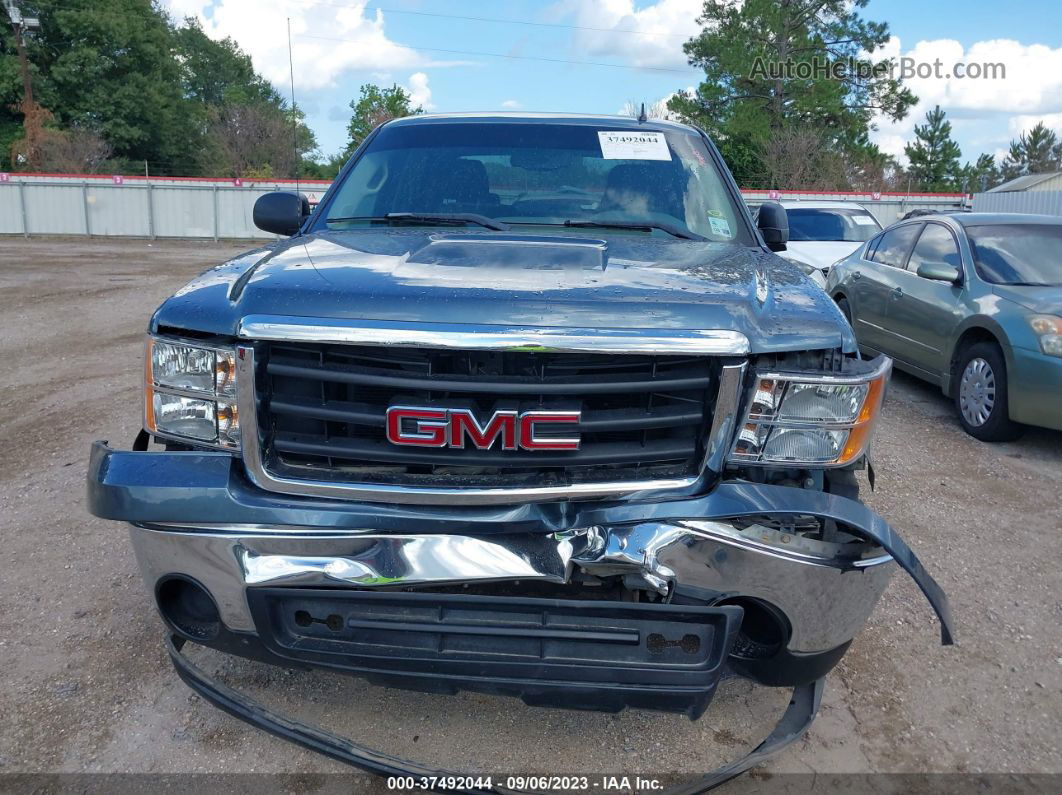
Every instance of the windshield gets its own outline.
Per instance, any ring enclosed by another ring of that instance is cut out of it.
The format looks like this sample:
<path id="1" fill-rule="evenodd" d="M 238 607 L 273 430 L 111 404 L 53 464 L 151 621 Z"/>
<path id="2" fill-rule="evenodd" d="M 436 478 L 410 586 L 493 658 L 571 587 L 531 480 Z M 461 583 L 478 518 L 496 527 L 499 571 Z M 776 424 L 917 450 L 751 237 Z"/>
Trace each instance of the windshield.
<path id="1" fill-rule="evenodd" d="M 513 226 L 601 225 L 622 234 L 700 236 L 712 240 L 754 244 L 701 136 L 679 132 L 667 132 L 578 124 L 536 123 L 441 122 L 389 126 L 380 131 L 345 178 L 327 210 L 326 225 L 333 229 L 352 229 L 380 223 L 482 223 L 483 218 Z M 399 219 L 388 214 L 413 214 Z"/>
<path id="2" fill-rule="evenodd" d="M 996 225 L 974 225 L 966 228 L 977 272 L 984 281 L 995 284 L 1050 286 L 1062 286 L 1062 224 L 1000 224 Z"/>
<path id="3" fill-rule="evenodd" d="M 867 210 L 859 209 L 787 208 L 790 231 L 790 241 L 835 241 L 864 242 L 870 239 L 881 230 L 881 226 Z"/>

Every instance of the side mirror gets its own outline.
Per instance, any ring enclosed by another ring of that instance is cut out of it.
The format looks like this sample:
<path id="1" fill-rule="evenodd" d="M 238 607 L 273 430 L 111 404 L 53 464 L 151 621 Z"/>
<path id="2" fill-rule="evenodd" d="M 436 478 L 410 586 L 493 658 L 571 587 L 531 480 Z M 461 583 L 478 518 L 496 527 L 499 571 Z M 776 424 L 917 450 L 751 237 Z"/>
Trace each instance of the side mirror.
<path id="1" fill-rule="evenodd" d="M 257 199 L 253 208 L 253 222 L 259 229 L 279 235 L 290 236 L 296 234 L 310 213 L 309 201 L 303 194 L 277 191 L 265 194 Z"/>
<path id="2" fill-rule="evenodd" d="M 962 275 L 959 269 L 953 266 L 943 262 L 924 262 L 917 267 L 916 274 L 920 277 L 930 280 L 945 282 L 955 285 L 962 283 Z"/>
<path id="3" fill-rule="evenodd" d="M 757 225 L 765 243 L 770 250 L 776 252 L 786 250 L 789 237 L 789 229 L 787 212 L 781 205 L 775 202 L 765 202 L 760 206 L 757 218 Z"/>

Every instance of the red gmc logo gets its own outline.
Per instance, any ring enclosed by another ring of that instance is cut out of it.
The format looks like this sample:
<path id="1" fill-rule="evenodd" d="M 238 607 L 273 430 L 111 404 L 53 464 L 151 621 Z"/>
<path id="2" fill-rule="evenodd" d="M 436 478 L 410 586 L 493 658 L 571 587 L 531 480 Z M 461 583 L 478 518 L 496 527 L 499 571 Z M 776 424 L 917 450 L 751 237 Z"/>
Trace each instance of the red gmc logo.
<path id="1" fill-rule="evenodd" d="M 496 410 L 482 425 L 471 410 L 399 406 L 390 406 L 386 413 L 387 438 L 392 444 L 437 448 L 447 447 L 463 448 L 468 444 L 477 449 L 488 450 L 500 439 L 502 450 L 513 451 L 520 449 L 532 451 L 579 450 L 580 440 L 579 435 L 568 437 L 543 436 L 539 433 L 544 427 L 561 423 L 579 423 L 582 411 L 563 411 L 535 410 L 520 412 L 513 410 Z"/>

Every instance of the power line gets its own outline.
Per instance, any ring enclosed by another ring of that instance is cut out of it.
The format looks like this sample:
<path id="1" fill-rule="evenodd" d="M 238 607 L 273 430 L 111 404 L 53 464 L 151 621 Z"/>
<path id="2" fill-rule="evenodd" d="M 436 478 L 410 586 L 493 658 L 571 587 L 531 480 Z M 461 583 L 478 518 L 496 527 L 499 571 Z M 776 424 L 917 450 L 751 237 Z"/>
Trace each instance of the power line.
<path id="1" fill-rule="evenodd" d="M 453 14 L 399 9 L 373 5 L 364 5 L 364 10 L 380 11 L 390 14 L 410 15 L 504 24 L 589 31 L 607 33 L 614 33 L 661 37 L 685 39 L 689 39 L 692 35 L 673 33 L 663 33 L 617 28 L 606 28 L 558 23 L 536 22 L 535 21 Z M 312 4 L 348 9 L 360 7 L 347 4 L 331 2 L 327 0 L 311 0 Z"/>
<path id="2" fill-rule="evenodd" d="M 406 10 L 373 5 L 357 6 L 320 0 L 309 0 L 310 3 L 338 8 L 352 9 L 361 7 L 365 10 L 378 10 L 385 13 L 414 15 L 439 18 L 564 29 L 626 34 L 680 38 L 690 38 L 682 34 L 655 33 L 625 29 L 615 29 L 509 19 Z M 509 54 L 422 47 L 394 41 L 395 46 L 409 49 L 435 53 L 536 61 L 541 62 L 645 71 L 652 71 L 688 75 L 693 68 L 682 69 L 654 66 L 640 66 Z M 295 38 L 312 39 L 345 43 L 359 43 L 355 39 L 332 37 L 309 34 L 294 34 Z M 52 5 L 56 0 L 36 0 L 43 5 Z"/>
<path id="3" fill-rule="evenodd" d="M 426 47 L 415 45 L 395 44 L 411 50 L 454 55 L 460 55 L 534 61 L 552 63 L 636 70 L 647 70 L 688 75 L 692 71 L 692 67 L 685 69 L 649 66 L 635 66 L 623 64 L 583 61 L 511 54 L 446 49 Z M 355 39 L 332 37 L 308 34 L 296 34 L 296 38 L 330 41 L 344 43 L 358 43 Z"/>

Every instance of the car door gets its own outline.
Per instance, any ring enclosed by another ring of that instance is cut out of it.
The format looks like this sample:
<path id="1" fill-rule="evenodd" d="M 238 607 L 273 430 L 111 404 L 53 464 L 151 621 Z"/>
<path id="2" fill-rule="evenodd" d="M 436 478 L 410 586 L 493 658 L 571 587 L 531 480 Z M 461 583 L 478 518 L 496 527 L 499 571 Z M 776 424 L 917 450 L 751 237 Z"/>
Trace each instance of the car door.
<path id="1" fill-rule="evenodd" d="M 891 293 L 897 286 L 897 274 L 901 273 L 923 223 L 911 223 L 888 228 L 880 237 L 875 246 L 873 240 L 850 273 L 849 301 L 852 313 L 853 328 L 860 345 L 890 354 L 895 347 L 894 341 L 887 328 L 886 316 Z"/>
<path id="2" fill-rule="evenodd" d="M 885 325 L 896 345 L 894 358 L 936 380 L 946 369 L 947 343 L 963 316 L 962 301 L 963 286 L 917 276 L 919 265 L 944 263 L 965 272 L 956 236 L 945 224 L 929 221 L 921 232 L 904 269 L 894 274 L 896 285 L 889 296 Z"/>

